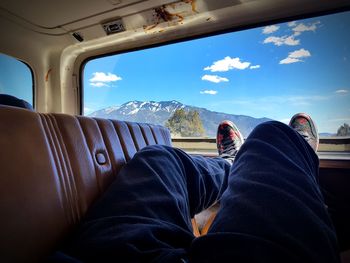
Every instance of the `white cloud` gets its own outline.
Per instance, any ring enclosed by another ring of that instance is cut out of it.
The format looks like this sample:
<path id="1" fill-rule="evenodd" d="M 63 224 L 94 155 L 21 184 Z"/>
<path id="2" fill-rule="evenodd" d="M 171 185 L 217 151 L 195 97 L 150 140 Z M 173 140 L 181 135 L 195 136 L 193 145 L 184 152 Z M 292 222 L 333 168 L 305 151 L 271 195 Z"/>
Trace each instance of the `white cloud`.
<path id="1" fill-rule="evenodd" d="M 263 28 L 263 34 L 270 34 L 276 32 L 280 27 L 281 26 L 272 25 L 271 26 L 267 26 Z"/>
<path id="2" fill-rule="evenodd" d="M 260 65 L 253 65 L 248 68 L 250 69 L 257 69 L 261 67 Z"/>
<path id="3" fill-rule="evenodd" d="M 288 57 L 280 61 L 279 64 L 289 64 L 298 62 L 302 62 L 303 61 L 302 58 L 310 57 L 311 55 L 309 51 L 304 49 L 300 49 L 289 53 Z"/>
<path id="4" fill-rule="evenodd" d="M 335 92 L 335 93 L 342 94 L 346 94 L 350 91 L 345 89 L 341 89 L 336 91 Z"/>
<path id="5" fill-rule="evenodd" d="M 91 86 L 98 87 L 109 87 L 111 86 L 107 84 L 109 83 L 117 81 L 122 80 L 122 78 L 114 74 L 110 73 L 98 72 L 92 73 L 93 77 L 89 79 L 90 83 Z"/>
<path id="6" fill-rule="evenodd" d="M 242 62 L 241 63 L 240 58 L 232 58 L 228 56 L 224 58 L 224 59 L 216 61 L 210 66 L 205 67 L 204 70 L 209 70 L 212 72 L 222 72 L 227 71 L 233 69 L 238 69 L 242 70 L 247 68 L 250 66 L 250 62 Z"/>
<path id="7" fill-rule="evenodd" d="M 294 38 L 294 36 L 289 36 L 284 39 L 284 44 L 286 45 L 293 46 L 298 45 L 300 44 L 300 40 Z"/>
<path id="8" fill-rule="evenodd" d="M 318 22 L 315 22 L 311 24 L 306 25 L 302 23 L 298 24 L 296 24 L 296 26 L 292 28 L 293 31 L 297 33 L 297 32 L 301 33 L 302 32 L 310 31 L 314 31 L 318 28 L 317 27 L 320 23 L 320 21 L 316 21 Z"/>
<path id="9" fill-rule="evenodd" d="M 296 21 L 292 21 L 288 23 L 288 25 L 289 27 L 293 27 L 297 25 L 297 22 Z"/>
<path id="10" fill-rule="evenodd" d="M 279 46 L 285 45 L 292 46 L 299 45 L 301 40 L 295 39 L 293 35 L 290 36 L 283 36 L 281 37 L 271 36 L 265 39 L 263 43 L 265 44 L 269 43 L 273 43 L 274 45 Z"/>
<path id="11" fill-rule="evenodd" d="M 105 74 L 104 72 L 95 72 L 94 74 L 93 72 L 93 77 L 88 81 L 93 82 L 112 82 L 122 80 L 122 78 L 114 74 L 110 73 Z"/>
<path id="12" fill-rule="evenodd" d="M 224 82 L 228 82 L 229 80 L 226 78 L 215 75 L 205 75 L 200 79 L 205 80 L 216 83 Z"/>
<path id="13" fill-rule="evenodd" d="M 301 35 L 301 33 L 308 31 L 316 31 L 316 30 L 321 22 L 319 21 L 312 23 L 307 24 L 299 23 L 299 24 L 295 21 L 293 21 L 288 23 L 288 25 L 291 29 L 293 33 L 290 35 L 286 35 L 278 37 L 279 36 L 271 36 L 266 38 L 263 42 L 264 44 L 271 43 L 272 43 L 277 46 L 287 45 L 290 46 L 295 46 L 300 44 L 300 40 L 295 38 L 296 37 Z M 264 31 L 266 27 L 265 26 Z"/>
<path id="14" fill-rule="evenodd" d="M 299 59 L 287 57 L 287 58 L 284 59 L 279 62 L 279 64 L 289 64 L 299 62 L 301 62 L 301 60 Z"/>
<path id="15" fill-rule="evenodd" d="M 109 85 L 105 83 L 99 82 L 90 82 L 90 85 L 96 87 L 109 87 Z"/>
<path id="16" fill-rule="evenodd" d="M 309 51 L 302 48 L 302 49 L 297 50 L 290 53 L 289 52 L 289 57 L 296 58 L 300 58 L 312 56 L 311 55 Z"/>
<path id="17" fill-rule="evenodd" d="M 205 91 L 200 91 L 200 94 L 203 94 L 216 95 L 218 92 L 214 90 L 203 90 Z"/>

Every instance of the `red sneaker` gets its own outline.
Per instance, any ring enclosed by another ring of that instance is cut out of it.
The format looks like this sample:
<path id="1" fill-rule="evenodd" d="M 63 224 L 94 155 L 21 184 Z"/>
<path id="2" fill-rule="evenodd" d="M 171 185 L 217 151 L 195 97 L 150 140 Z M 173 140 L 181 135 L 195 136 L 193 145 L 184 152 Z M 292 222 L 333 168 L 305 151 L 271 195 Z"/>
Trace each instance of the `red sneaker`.
<path id="1" fill-rule="evenodd" d="M 232 163 L 239 149 L 242 145 L 244 143 L 244 139 L 238 128 L 236 127 L 234 123 L 228 120 L 225 120 L 220 123 L 218 127 L 216 140 L 218 152 L 219 156 L 226 159 Z"/>
<path id="2" fill-rule="evenodd" d="M 316 152 L 318 148 L 319 142 L 319 137 L 316 125 L 309 115 L 308 115 L 304 113 L 296 113 L 291 119 L 289 123 L 289 126 L 298 132 L 309 144 L 315 151 Z"/>

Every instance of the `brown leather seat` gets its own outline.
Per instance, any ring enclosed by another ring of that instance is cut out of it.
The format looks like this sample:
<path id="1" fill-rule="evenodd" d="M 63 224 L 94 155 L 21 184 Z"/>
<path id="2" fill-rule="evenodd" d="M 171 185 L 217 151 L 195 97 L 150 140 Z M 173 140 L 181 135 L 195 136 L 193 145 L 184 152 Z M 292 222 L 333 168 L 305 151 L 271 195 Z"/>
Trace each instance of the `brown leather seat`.
<path id="1" fill-rule="evenodd" d="M 22 109 L 0 105 L 0 144 L 1 150 L 0 165 L 1 169 L 0 184 L 0 246 L 1 262 L 38 262 L 51 253 L 62 239 L 81 219 L 89 207 L 106 189 L 117 176 L 118 172 L 127 161 L 131 159 L 136 152 L 147 145 L 154 144 L 160 144 L 171 145 L 170 133 L 166 128 L 158 125 L 142 124 L 59 114 L 41 114 Z"/>

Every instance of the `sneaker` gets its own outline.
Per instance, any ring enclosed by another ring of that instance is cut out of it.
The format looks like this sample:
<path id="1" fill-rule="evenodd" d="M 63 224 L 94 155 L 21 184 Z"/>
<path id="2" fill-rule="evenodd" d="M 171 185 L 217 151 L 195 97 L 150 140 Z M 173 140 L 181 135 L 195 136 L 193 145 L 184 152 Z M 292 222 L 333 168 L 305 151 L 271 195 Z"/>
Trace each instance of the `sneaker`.
<path id="1" fill-rule="evenodd" d="M 216 140 L 218 152 L 219 156 L 226 159 L 232 164 L 233 161 L 239 149 L 242 145 L 244 143 L 244 139 L 242 135 L 236 126 L 235 126 L 233 122 L 226 120 L 220 123 L 218 127 Z"/>
<path id="2" fill-rule="evenodd" d="M 289 126 L 299 133 L 309 144 L 314 150 L 316 152 L 318 148 L 319 142 L 319 137 L 316 125 L 309 115 L 308 115 L 304 113 L 296 113 L 291 119 L 289 123 Z"/>

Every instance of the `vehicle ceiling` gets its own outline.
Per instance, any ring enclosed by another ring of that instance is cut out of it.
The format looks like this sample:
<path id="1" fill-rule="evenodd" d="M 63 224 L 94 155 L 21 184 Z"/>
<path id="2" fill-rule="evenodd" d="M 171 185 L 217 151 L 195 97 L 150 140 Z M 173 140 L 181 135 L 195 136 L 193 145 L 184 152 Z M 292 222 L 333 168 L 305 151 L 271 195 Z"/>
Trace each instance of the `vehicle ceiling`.
<path id="1" fill-rule="evenodd" d="M 132 0 L 61 0 L 57 1 L 37 0 L 0 0 L 0 15 L 8 20 L 29 30 L 48 37 L 65 38 L 61 45 L 69 46 L 79 42 L 71 34 L 77 31 L 84 40 L 82 45 L 94 47 L 113 45 L 113 40 L 123 37 L 121 33 L 108 36 L 101 25 L 101 23 L 121 18 L 125 31 L 134 36 L 166 33 L 168 31 L 177 32 L 160 38 L 170 40 L 178 37 L 210 33 L 215 31 L 262 23 L 283 18 L 292 17 L 342 8 L 348 6 L 350 1 L 346 0 L 295 0 L 291 1 L 281 0 L 183 0 L 179 1 L 167 0 L 150 0 L 146 1 Z M 97 39 L 104 39 L 98 42 L 88 42 Z"/>

